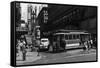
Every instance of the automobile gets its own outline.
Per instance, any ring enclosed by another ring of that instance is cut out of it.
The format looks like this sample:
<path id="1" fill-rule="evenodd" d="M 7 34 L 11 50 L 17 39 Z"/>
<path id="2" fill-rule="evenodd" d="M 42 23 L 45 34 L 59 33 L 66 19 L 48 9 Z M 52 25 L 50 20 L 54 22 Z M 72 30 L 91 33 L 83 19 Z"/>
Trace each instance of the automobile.
<path id="1" fill-rule="evenodd" d="M 41 38 L 40 42 L 40 46 L 39 49 L 42 50 L 47 50 L 49 46 L 50 42 L 49 44 L 49 39 L 47 38 Z"/>

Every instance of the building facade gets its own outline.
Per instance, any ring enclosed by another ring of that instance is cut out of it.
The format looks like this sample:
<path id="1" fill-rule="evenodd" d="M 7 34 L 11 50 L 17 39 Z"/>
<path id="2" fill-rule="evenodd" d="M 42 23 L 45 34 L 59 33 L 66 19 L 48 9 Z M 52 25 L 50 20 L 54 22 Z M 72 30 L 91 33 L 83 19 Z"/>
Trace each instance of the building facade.
<path id="1" fill-rule="evenodd" d="M 41 33 L 42 35 L 50 33 L 52 31 L 61 29 L 72 30 L 85 30 L 91 33 L 96 34 L 97 30 L 96 32 L 97 28 L 96 29 L 97 25 L 97 21 L 96 23 L 97 17 L 97 9 L 98 8 L 94 7 L 86 6 L 88 7 L 84 6 L 79 6 L 67 5 L 69 6 L 61 5 L 48 5 L 48 7 L 42 9 L 38 16 L 39 23 L 40 27 L 40 30 L 43 32 Z M 48 15 L 48 18 L 47 23 L 44 22 L 44 18 L 43 14 L 44 15 L 43 11 L 47 11 L 48 13 L 47 17 Z M 88 27 L 89 26 L 91 27 Z M 92 30 L 94 31 L 91 31 Z"/>

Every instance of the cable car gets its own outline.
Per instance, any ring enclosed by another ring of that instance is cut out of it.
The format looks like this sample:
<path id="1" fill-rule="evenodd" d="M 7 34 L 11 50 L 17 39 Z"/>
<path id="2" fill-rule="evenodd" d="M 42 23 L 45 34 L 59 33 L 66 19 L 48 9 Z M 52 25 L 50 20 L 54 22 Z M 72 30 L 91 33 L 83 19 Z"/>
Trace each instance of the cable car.
<path id="1" fill-rule="evenodd" d="M 75 48 L 84 48 L 84 45 L 81 44 L 82 41 L 85 41 L 89 39 L 90 37 L 90 33 L 86 32 L 88 31 L 76 30 L 59 30 L 54 32 L 53 31 L 52 43 L 49 49 L 52 51 L 56 51 L 68 49 Z"/>

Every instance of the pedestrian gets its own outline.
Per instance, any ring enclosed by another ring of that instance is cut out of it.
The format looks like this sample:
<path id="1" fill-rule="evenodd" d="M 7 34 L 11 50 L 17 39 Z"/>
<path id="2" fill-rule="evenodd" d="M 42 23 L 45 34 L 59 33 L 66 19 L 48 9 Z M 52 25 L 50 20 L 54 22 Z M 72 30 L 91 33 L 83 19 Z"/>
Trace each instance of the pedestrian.
<path id="1" fill-rule="evenodd" d="M 26 60 L 26 45 L 25 47 L 26 44 L 24 40 L 23 41 L 23 61 Z"/>
<path id="2" fill-rule="evenodd" d="M 91 48 L 93 48 L 93 40 L 92 39 L 90 40 Z"/>
<path id="3" fill-rule="evenodd" d="M 19 54 L 20 52 L 20 42 L 21 44 L 20 40 L 17 40 L 16 51 L 17 56 L 21 55 Z"/>
<path id="4" fill-rule="evenodd" d="M 36 55 L 39 56 L 40 46 L 40 40 L 39 39 L 35 41 L 38 41 L 36 42 L 37 48 L 36 49 L 38 54 Z"/>
<path id="5" fill-rule="evenodd" d="M 84 40 L 83 42 L 82 38 L 80 38 L 79 44 L 82 45 L 84 44 Z"/>
<path id="6" fill-rule="evenodd" d="M 86 41 L 84 42 L 85 50 L 88 51 L 88 42 Z"/>
<path id="7" fill-rule="evenodd" d="M 64 38 L 62 39 L 61 39 L 60 43 L 61 43 L 60 47 L 61 45 L 65 51 L 66 43 Z"/>
<path id="8" fill-rule="evenodd" d="M 39 46 L 37 49 L 37 54 L 38 52 L 37 56 L 40 56 L 39 51 Z"/>
<path id="9" fill-rule="evenodd" d="M 21 43 L 20 47 L 22 54 L 22 58 L 24 62 L 26 59 L 26 45 L 25 47 L 26 44 L 24 40 L 25 39 L 21 39 Z"/>
<path id="10" fill-rule="evenodd" d="M 53 48 L 54 52 L 56 52 L 56 48 L 57 50 L 56 45 L 56 41 L 54 39 L 52 46 L 53 44 Z"/>
<path id="11" fill-rule="evenodd" d="M 93 45 L 96 49 L 97 47 L 97 39 L 95 37 L 93 41 Z"/>
<path id="12" fill-rule="evenodd" d="M 91 43 L 90 38 L 87 42 L 88 48 L 89 51 L 91 47 Z"/>
<path id="13" fill-rule="evenodd" d="M 79 45 L 85 47 L 82 49 L 86 50 L 87 46 L 86 47 L 86 43 L 84 39 L 80 38 L 79 44 L 81 44 Z"/>

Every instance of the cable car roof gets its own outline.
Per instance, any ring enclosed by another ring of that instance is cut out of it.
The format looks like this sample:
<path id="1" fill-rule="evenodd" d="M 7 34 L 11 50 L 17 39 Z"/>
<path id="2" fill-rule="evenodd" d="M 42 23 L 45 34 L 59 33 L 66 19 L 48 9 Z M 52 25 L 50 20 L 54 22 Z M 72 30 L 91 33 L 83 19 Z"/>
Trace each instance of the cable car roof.
<path id="1" fill-rule="evenodd" d="M 56 33 L 53 35 L 58 35 L 65 34 L 69 35 L 70 34 L 88 34 L 90 33 L 82 32 L 67 32 L 69 33 L 59 32 L 61 33 Z"/>

